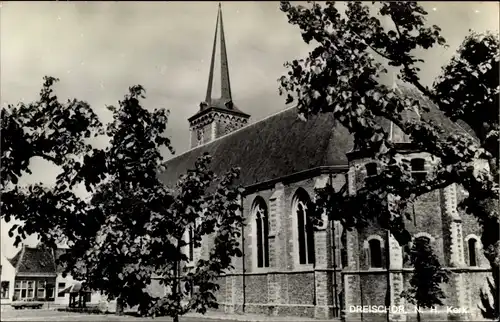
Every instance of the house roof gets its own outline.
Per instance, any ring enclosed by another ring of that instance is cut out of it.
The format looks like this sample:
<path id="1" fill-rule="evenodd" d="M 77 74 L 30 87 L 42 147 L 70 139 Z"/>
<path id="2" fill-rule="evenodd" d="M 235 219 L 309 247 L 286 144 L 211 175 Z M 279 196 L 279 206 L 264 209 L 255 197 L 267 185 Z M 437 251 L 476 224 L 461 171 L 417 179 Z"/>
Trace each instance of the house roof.
<path id="1" fill-rule="evenodd" d="M 58 267 L 55 260 L 59 256 L 66 250 L 62 249 L 58 249 L 54 251 L 52 249 L 40 247 L 30 247 L 24 246 L 10 261 L 16 269 L 16 274 L 56 274 L 62 271 L 62 268 Z"/>
<path id="2" fill-rule="evenodd" d="M 0 267 L 1 265 L 1 267 L 5 267 L 9 266 L 10 267 L 14 267 L 11 262 L 7 257 L 2 254 L 0 255 L 1 261 Z"/>
<path id="3" fill-rule="evenodd" d="M 18 252 L 13 258 L 9 259 L 9 260 L 13 267 L 16 267 L 18 262 L 21 255 L 22 250 Z"/>
<path id="4" fill-rule="evenodd" d="M 166 170 L 160 174 L 160 179 L 168 186 L 173 187 L 180 176 L 188 170 L 193 168 L 197 158 L 208 152 L 213 158 L 211 168 L 218 175 L 225 173 L 232 167 L 241 167 L 241 174 L 238 183 L 245 187 L 275 179 L 306 170 L 323 166 L 347 166 L 347 160 L 346 153 L 352 148 L 352 140 L 347 130 L 335 122 L 332 114 L 323 114 L 310 117 L 306 122 L 299 119 L 296 108 L 289 108 L 262 120 L 249 125 L 173 158 L 166 162 Z"/>

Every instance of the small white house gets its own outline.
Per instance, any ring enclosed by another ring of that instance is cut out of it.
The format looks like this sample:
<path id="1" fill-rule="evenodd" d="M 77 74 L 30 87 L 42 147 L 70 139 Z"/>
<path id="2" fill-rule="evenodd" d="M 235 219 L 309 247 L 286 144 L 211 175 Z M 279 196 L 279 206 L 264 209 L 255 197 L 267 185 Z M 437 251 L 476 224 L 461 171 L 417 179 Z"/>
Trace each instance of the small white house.
<path id="1" fill-rule="evenodd" d="M 70 302 L 71 291 L 81 286 L 80 282 L 76 280 L 70 275 L 63 276 L 64 268 L 56 264 L 57 275 L 56 277 L 55 288 L 56 292 L 55 293 L 54 304 L 62 306 L 68 306 Z M 89 305 L 97 305 L 101 300 L 101 295 L 97 292 L 93 292 L 85 298 L 85 302 Z M 55 251 L 55 256 L 56 260 L 68 250 L 60 248 Z"/>
<path id="2" fill-rule="evenodd" d="M 67 306 L 69 302 L 69 292 L 65 292 L 68 288 L 77 283 L 77 281 L 73 279 L 69 274 L 65 277 L 60 273 L 59 272 L 56 278 L 56 295 L 54 301 L 55 305 L 62 305 Z"/>
<path id="3" fill-rule="evenodd" d="M 1 258 L 0 270 L 1 280 L 0 306 L 1 305 L 3 311 L 3 306 L 11 303 L 13 297 L 14 291 L 14 284 L 16 273 L 15 267 L 11 263 L 2 253 Z"/>

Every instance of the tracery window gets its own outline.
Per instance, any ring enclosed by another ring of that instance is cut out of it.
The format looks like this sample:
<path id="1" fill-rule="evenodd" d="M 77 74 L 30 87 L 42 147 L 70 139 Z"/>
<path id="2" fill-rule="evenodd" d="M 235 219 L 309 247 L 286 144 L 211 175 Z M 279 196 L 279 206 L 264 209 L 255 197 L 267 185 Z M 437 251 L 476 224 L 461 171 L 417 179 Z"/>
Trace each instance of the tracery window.
<path id="1" fill-rule="evenodd" d="M 254 229 L 256 237 L 256 263 L 258 268 L 269 267 L 269 226 L 268 211 L 267 206 L 265 202 L 261 197 L 257 197 L 254 203 L 253 207 Z"/>
<path id="2" fill-rule="evenodd" d="M 294 215 L 296 216 L 297 228 L 298 249 L 299 253 L 299 264 L 314 264 L 315 260 L 314 226 L 313 221 L 310 215 L 308 215 L 308 206 L 310 199 L 308 195 L 304 190 L 300 189 L 296 193 L 293 204 Z"/>

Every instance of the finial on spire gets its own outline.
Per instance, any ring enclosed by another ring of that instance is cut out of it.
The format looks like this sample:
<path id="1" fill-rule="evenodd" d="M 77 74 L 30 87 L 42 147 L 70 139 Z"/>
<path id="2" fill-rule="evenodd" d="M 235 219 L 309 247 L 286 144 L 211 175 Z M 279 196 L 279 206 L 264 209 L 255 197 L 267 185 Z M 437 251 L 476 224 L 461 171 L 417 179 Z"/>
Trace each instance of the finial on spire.
<path id="1" fill-rule="evenodd" d="M 210 106 L 212 99 L 218 99 L 218 97 L 212 97 L 214 76 L 216 72 L 215 70 L 215 60 L 218 58 L 220 59 L 220 77 L 221 75 L 220 84 L 221 88 L 220 99 L 224 101 L 228 101 L 232 100 L 229 75 L 227 55 L 222 15 L 221 2 L 219 2 L 213 46 L 212 50 L 212 54 L 210 66 L 209 77 L 206 96 L 206 101 Z M 220 38 L 219 57 L 215 57 L 217 56 L 217 45 L 218 35 Z"/>

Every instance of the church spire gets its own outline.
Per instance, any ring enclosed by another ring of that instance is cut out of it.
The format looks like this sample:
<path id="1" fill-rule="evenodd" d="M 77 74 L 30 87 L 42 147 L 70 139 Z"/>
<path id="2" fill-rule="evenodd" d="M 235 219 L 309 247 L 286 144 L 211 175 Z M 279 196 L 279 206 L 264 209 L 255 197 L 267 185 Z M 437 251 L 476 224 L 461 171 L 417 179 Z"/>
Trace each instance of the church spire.
<path id="1" fill-rule="evenodd" d="M 210 66 L 209 77 L 205 102 L 210 106 L 212 105 L 212 100 L 220 98 L 221 101 L 228 102 L 232 100 L 228 65 L 224 31 L 222 14 L 221 3 L 219 2 L 213 46 Z M 221 59 L 217 62 L 220 63 L 220 93 L 214 92 L 214 76 L 217 77 L 216 73 L 217 73 L 215 64 L 217 59 Z M 217 43 L 219 40 L 219 49 Z M 214 96 L 220 94 L 220 97 Z M 216 52 L 218 48 L 219 53 Z"/>
<path id="2" fill-rule="evenodd" d="M 242 111 L 233 103 L 230 84 L 227 55 L 221 5 L 219 2 L 210 66 L 207 90 L 205 101 L 200 103 L 200 108 L 198 112 L 188 119 L 190 125 L 191 135 L 191 147 L 195 147 L 209 142 L 236 130 L 248 124 L 250 116 Z"/>

